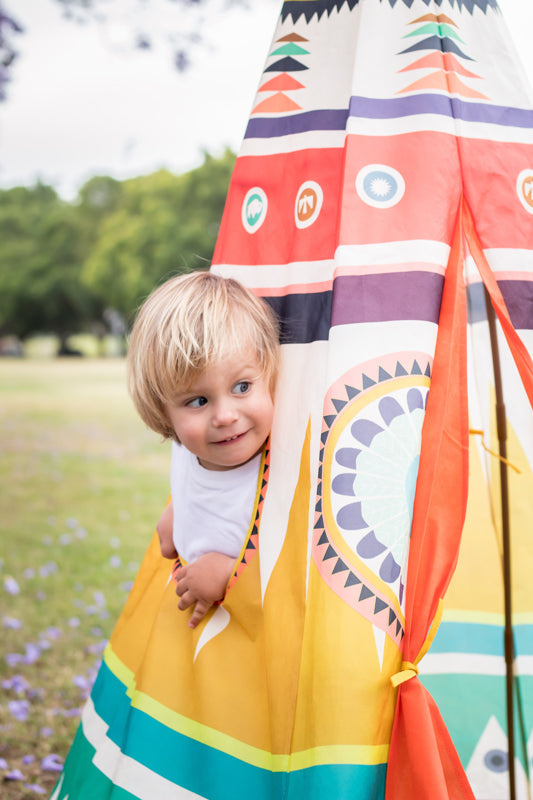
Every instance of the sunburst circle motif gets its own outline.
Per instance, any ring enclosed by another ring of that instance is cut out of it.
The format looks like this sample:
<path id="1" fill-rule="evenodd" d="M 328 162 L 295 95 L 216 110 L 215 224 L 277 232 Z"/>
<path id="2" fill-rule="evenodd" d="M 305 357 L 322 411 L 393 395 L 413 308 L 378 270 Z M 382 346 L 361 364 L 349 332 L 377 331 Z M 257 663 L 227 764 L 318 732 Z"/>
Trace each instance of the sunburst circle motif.
<path id="1" fill-rule="evenodd" d="M 405 193 L 405 180 L 399 171 L 388 165 L 380 164 L 368 164 L 359 170 L 355 183 L 357 193 L 362 201 L 373 208 L 389 209 L 399 203 Z"/>
<path id="2" fill-rule="evenodd" d="M 346 543 L 386 584 L 397 586 L 400 602 L 402 598 L 414 498 L 419 459 L 421 434 L 427 391 L 425 387 L 404 387 L 376 400 L 359 415 L 342 432 L 338 440 L 331 466 L 331 504 L 334 518 Z"/>
<path id="3" fill-rule="evenodd" d="M 323 579 L 340 597 L 397 641 L 401 636 L 408 554 L 423 423 L 430 383 L 431 358 L 422 353 L 403 352 L 367 362 L 351 369 L 331 386 L 325 400 L 314 537 L 313 558 Z"/>

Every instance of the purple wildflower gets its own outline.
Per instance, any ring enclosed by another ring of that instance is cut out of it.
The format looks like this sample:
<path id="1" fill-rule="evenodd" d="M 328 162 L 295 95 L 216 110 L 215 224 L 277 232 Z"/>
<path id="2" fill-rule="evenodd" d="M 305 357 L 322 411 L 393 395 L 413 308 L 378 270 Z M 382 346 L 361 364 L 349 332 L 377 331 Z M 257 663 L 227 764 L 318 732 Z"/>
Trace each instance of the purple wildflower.
<path id="1" fill-rule="evenodd" d="M 30 567 L 24 570 L 24 577 L 29 580 L 33 579 L 35 576 L 35 569 L 34 569 Z"/>
<path id="2" fill-rule="evenodd" d="M 70 534 L 64 533 L 66 534 L 62 534 L 59 538 L 59 543 L 61 546 L 65 546 L 70 544 L 71 542 L 71 538 Z"/>
<path id="3" fill-rule="evenodd" d="M 67 624 L 72 628 L 76 628 L 79 627 L 80 623 L 80 619 L 77 617 L 73 617 L 69 619 Z"/>
<path id="4" fill-rule="evenodd" d="M 4 589 L 11 595 L 18 595 L 20 592 L 20 588 L 16 580 L 11 576 L 6 576 L 4 579 Z"/>
<path id="5" fill-rule="evenodd" d="M 42 577 L 47 577 L 58 572 L 58 566 L 54 561 L 49 561 L 39 568 L 39 575 Z"/>
<path id="6" fill-rule="evenodd" d="M 107 640 L 100 640 L 102 641 L 86 646 L 85 652 L 89 654 L 98 654 L 102 652 L 107 645 Z"/>
<path id="7" fill-rule="evenodd" d="M 61 772 L 63 767 L 63 762 L 61 758 L 56 754 L 49 754 L 42 759 L 41 764 L 41 769 L 52 771 Z"/>
<path id="8" fill-rule="evenodd" d="M 44 631 L 44 635 L 50 639 L 55 640 L 59 639 L 62 635 L 61 629 L 55 626 L 51 626 Z"/>
<path id="9" fill-rule="evenodd" d="M 9 667 L 13 667 L 20 663 L 24 661 L 24 657 L 20 654 L 16 653 L 8 653 L 5 657 L 7 663 Z"/>
<path id="10" fill-rule="evenodd" d="M 52 735 L 54 730 L 50 727 L 46 726 L 40 729 L 40 736 L 43 737 L 48 737 Z"/>
<path id="11" fill-rule="evenodd" d="M 2 621 L 3 627 L 10 629 L 17 630 L 22 628 L 22 622 L 16 618 L 7 616 L 3 616 Z"/>
<path id="12" fill-rule="evenodd" d="M 22 757 L 22 762 L 24 765 L 28 765 L 34 762 L 36 756 L 29 754 Z"/>
<path id="13" fill-rule="evenodd" d="M 122 583 L 120 586 L 121 590 L 125 592 L 130 592 L 133 586 L 133 581 L 129 581 Z"/>
<path id="14" fill-rule="evenodd" d="M 122 565 L 122 561 L 120 557 L 121 556 L 116 555 L 112 555 L 109 560 L 110 566 L 114 568 L 118 568 Z"/>
<path id="15" fill-rule="evenodd" d="M 25 678 L 21 675 L 16 674 L 9 679 L 4 680 L 2 683 L 2 687 L 5 689 L 13 689 L 16 693 L 21 694 L 25 692 L 29 688 L 29 684 Z"/>
<path id="16" fill-rule="evenodd" d="M 98 591 L 93 592 L 93 597 L 95 602 L 98 607 L 103 608 L 106 606 L 106 601 L 105 597 L 102 592 Z"/>
<path id="17" fill-rule="evenodd" d="M 77 707 L 64 710 L 63 715 L 68 718 L 79 716 L 81 715 L 82 709 L 83 708 L 81 708 Z"/>
<path id="18" fill-rule="evenodd" d="M 8 710 L 18 721 L 22 722 L 26 721 L 29 715 L 30 705 L 27 700 L 13 700 L 8 702 Z"/>
<path id="19" fill-rule="evenodd" d="M 4 758 L 0 758 L 0 769 L 5 770 L 8 768 L 7 762 Z"/>
<path id="20" fill-rule="evenodd" d="M 33 783 L 35 784 L 24 784 L 25 788 L 36 793 L 37 794 L 46 794 L 48 790 L 46 790 L 38 784 Z"/>
<path id="21" fill-rule="evenodd" d="M 81 689 L 85 690 L 90 688 L 90 684 L 86 677 L 81 675 L 73 676 L 72 682 L 73 680 L 74 685 Z"/>
<path id="22" fill-rule="evenodd" d="M 4 775 L 4 779 L 7 780 L 23 780 L 24 776 L 23 775 L 19 769 L 14 769 Z"/>
<path id="23" fill-rule="evenodd" d="M 26 664 L 32 664 L 36 662 L 40 656 L 42 648 L 35 644 L 30 642 L 31 643 L 26 644 L 26 652 L 23 658 L 23 662 Z"/>

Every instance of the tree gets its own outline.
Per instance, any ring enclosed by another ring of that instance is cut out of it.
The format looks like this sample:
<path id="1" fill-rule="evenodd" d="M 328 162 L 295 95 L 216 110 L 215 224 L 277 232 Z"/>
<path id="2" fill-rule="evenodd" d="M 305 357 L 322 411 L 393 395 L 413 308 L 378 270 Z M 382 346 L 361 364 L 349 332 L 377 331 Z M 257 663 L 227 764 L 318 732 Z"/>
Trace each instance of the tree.
<path id="1" fill-rule="evenodd" d="M 101 305 L 81 281 L 81 269 L 84 259 L 84 248 L 87 238 L 82 218 L 77 208 L 62 202 L 51 187 L 39 184 L 33 188 L 20 187 L 0 192 L 0 286 L 0 334 L 13 334 L 23 338 L 35 332 L 55 332 L 64 342 L 70 333 L 80 330 L 87 326 L 89 320 L 101 315 Z"/>
<path id="2" fill-rule="evenodd" d="M 216 159 L 207 154 L 202 166 L 179 177 L 163 170 L 148 176 L 137 178 L 123 182 L 120 204 L 101 223 L 98 238 L 84 266 L 83 277 L 86 284 L 102 303 L 113 306 L 127 317 L 131 316 L 141 301 L 154 287 L 172 274 L 208 267 L 214 248 L 235 157 L 228 149 L 221 158 Z"/>

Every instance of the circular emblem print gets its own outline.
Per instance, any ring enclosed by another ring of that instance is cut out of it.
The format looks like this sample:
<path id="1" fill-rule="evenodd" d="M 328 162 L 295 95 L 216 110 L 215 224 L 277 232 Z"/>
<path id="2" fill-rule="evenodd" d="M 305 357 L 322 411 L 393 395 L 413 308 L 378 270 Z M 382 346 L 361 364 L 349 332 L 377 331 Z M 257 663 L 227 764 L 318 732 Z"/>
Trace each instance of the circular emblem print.
<path id="1" fill-rule="evenodd" d="M 422 430 L 430 381 L 431 364 L 428 355 L 406 352 L 383 357 L 354 367 L 331 386 L 325 401 L 319 478 L 312 555 L 321 577 L 336 594 L 398 643 L 403 634 L 403 614 L 405 580 Z"/>
<path id="2" fill-rule="evenodd" d="M 321 186 L 317 183 L 313 181 L 307 181 L 300 186 L 296 197 L 295 208 L 295 222 L 297 227 L 301 229 L 305 228 L 313 224 L 319 215 L 323 201 L 323 192 Z"/>
<path id="3" fill-rule="evenodd" d="M 403 196 L 405 189 L 405 182 L 401 174 L 393 168 L 385 165 L 375 164 L 370 164 L 360 170 L 356 179 L 356 189 L 359 196 L 366 204 L 376 208 L 389 208 L 397 204 Z"/>
<path id="4" fill-rule="evenodd" d="M 255 233 L 262 225 L 266 217 L 268 205 L 267 194 L 259 187 L 254 187 L 247 192 L 243 202 L 241 214 L 242 222 L 245 229 L 250 233 Z"/>
<path id="5" fill-rule="evenodd" d="M 519 199 L 523 206 L 529 213 L 533 214 L 533 169 L 526 169 L 521 171 L 517 179 L 517 184 L 516 186 Z"/>

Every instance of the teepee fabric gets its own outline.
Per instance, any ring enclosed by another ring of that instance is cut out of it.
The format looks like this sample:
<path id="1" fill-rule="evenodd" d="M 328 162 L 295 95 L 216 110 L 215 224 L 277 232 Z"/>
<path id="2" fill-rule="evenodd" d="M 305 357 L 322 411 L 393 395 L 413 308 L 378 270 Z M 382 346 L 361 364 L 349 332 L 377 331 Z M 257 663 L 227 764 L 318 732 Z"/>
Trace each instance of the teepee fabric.
<path id="1" fill-rule="evenodd" d="M 268 300 L 282 320 L 282 362 L 273 428 L 248 538 L 226 600 L 193 632 L 177 611 L 169 567 L 153 540 L 114 633 L 54 798 L 254 798 L 398 800 L 460 798 L 505 800 L 506 738 L 503 707 L 502 583 L 498 544 L 498 461 L 494 433 L 492 359 L 487 344 L 485 289 L 498 315 L 510 437 L 509 458 L 522 472 L 511 477 L 516 609 L 517 693 L 521 788 L 527 785 L 527 742 L 533 728 L 533 602 L 528 582 L 532 567 L 533 419 L 533 105 L 495 0 L 291 0 L 283 4 L 231 182 L 212 269 L 238 279 Z"/>

